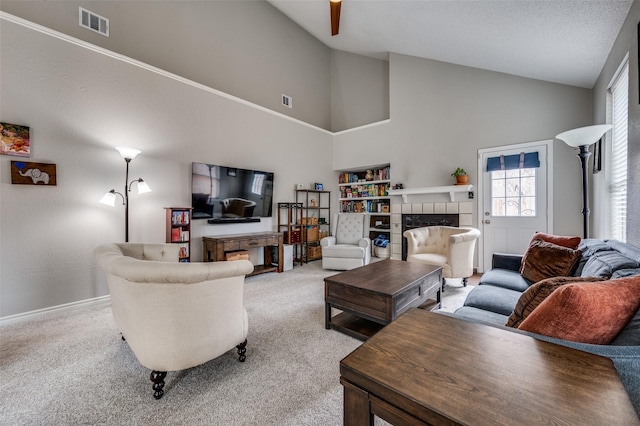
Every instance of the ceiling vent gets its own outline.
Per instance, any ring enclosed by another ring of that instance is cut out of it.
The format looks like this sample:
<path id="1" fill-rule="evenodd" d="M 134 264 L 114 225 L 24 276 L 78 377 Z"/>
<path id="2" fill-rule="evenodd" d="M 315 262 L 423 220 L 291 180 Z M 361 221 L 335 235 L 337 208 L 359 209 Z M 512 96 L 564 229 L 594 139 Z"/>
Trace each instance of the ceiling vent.
<path id="1" fill-rule="evenodd" d="M 282 94 L 282 105 L 289 108 L 292 108 L 292 97 Z"/>
<path id="2" fill-rule="evenodd" d="M 109 20 L 85 9 L 81 7 L 79 9 L 79 24 L 80 26 L 88 29 L 103 35 L 109 38 Z"/>

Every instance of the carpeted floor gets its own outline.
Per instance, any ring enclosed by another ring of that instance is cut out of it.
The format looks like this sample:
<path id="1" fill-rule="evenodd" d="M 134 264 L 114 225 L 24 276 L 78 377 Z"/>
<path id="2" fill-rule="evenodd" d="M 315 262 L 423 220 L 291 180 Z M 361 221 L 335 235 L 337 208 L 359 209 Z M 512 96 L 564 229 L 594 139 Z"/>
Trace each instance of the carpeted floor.
<path id="1" fill-rule="evenodd" d="M 215 425 L 342 425 L 342 388 L 339 382 L 339 361 L 360 345 L 360 341 L 324 327 L 324 278 L 337 272 L 321 270 L 320 262 L 313 262 L 280 274 L 268 274 L 247 278 L 245 286 L 245 304 L 250 320 L 246 363 L 239 363 L 234 350 L 208 363 L 188 370 L 167 373 L 164 398 L 153 400 L 148 370 L 140 365 L 126 343 L 122 341 L 112 319 L 109 301 L 0 326 L 0 425 L 152 425 L 162 424 Z M 443 309 L 450 311 L 461 305 L 469 289 L 453 284 L 444 292 Z M 376 424 L 385 424 L 377 418 Z"/>

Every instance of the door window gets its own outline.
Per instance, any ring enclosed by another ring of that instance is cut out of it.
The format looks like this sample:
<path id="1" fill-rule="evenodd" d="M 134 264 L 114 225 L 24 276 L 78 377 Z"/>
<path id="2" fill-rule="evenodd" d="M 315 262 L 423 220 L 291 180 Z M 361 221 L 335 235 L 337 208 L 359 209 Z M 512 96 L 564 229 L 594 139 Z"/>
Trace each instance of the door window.
<path id="1" fill-rule="evenodd" d="M 502 217 L 529 217 L 536 216 L 536 168 L 521 168 L 523 169 L 502 170 L 492 171 L 490 176 L 491 182 L 490 188 L 491 192 L 491 215 Z"/>

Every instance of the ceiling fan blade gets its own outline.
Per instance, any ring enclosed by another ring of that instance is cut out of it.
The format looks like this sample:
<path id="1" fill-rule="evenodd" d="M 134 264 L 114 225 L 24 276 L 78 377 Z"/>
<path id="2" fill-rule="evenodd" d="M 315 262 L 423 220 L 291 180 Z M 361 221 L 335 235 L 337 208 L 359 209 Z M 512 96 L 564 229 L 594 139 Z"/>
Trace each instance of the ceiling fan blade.
<path id="1" fill-rule="evenodd" d="M 341 4 L 341 0 L 330 0 L 330 4 L 331 26 L 331 32 L 332 36 L 337 35 L 339 31 L 340 16 Z"/>

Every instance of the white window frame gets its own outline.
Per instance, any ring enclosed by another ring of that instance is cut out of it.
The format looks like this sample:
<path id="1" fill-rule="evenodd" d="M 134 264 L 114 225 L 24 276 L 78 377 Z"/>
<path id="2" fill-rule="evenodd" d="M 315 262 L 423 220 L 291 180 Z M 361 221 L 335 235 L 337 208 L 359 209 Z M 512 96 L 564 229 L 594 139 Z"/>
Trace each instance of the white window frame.
<path id="1" fill-rule="evenodd" d="M 612 79 L 607 91 L 607 122 L 613 125 L 610 135 L 605 141 L 605 185 L 604 192 L 606 203 L 604 218 L 605 224 L 605 234 L 607 238 L 617 239 L 626 242 L 626 227 L 628 214 L 627 205 L 628 189 L 627 185 L 628 167 L 628 118 L 629 96 L 629 58 L 627 54 Z M 616 90 L 619 84 L 624 85 Z M 620 105 L 615 104 L 619 99 Z"/>

